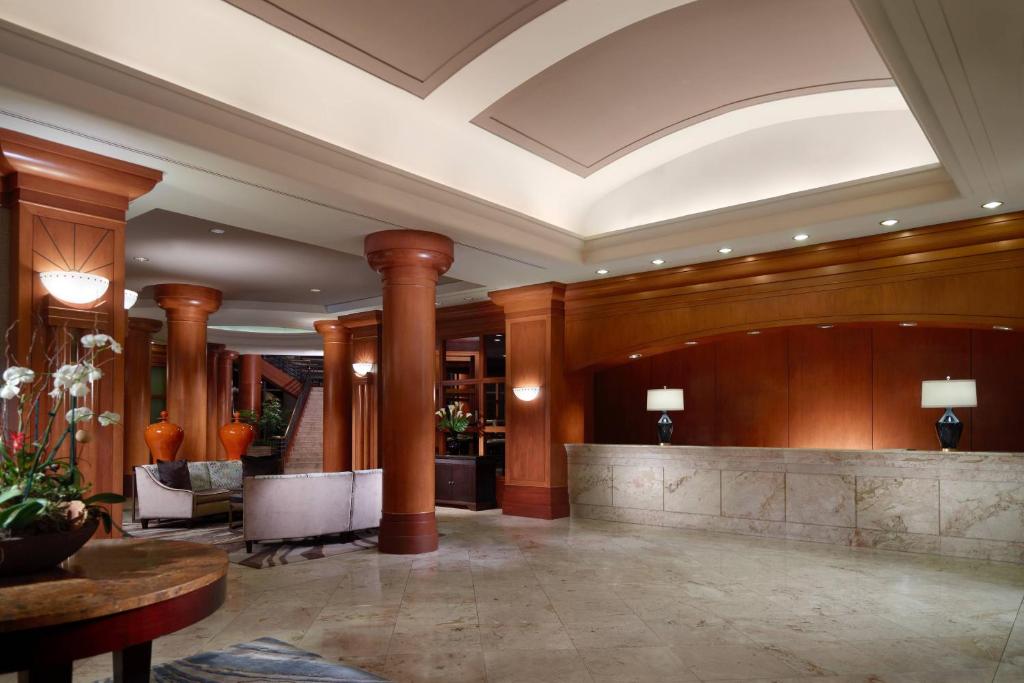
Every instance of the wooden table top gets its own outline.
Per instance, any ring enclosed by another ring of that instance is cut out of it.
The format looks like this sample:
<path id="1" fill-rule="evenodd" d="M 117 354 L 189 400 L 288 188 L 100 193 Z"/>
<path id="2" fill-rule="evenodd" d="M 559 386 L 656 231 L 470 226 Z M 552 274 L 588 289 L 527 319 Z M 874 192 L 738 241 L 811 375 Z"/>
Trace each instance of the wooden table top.
<path id="1" fill-rule="evenodd" d="M 227 554 L 213 546 L 189 542 L 133 539 L 93 540 L 72 557 L 65 568 L 23 577 L 0 578 L 0 633 L 81 621 L 123 612 L 165 601 L 210 585 L 226 575 L 228 564 Z"/>

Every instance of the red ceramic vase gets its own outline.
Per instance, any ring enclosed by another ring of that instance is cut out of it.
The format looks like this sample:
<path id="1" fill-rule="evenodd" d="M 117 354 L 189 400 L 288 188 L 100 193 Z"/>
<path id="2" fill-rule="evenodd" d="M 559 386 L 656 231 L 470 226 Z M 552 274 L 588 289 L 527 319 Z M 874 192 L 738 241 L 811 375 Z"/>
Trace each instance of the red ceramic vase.
<path id="1" fill-rule="evenodd" d="M 219 438 L 227 454 L 229 460 L 238 460 L 241 456 L 246 454 L 248 448 L 255 438 L 255 430 L 253 426 L 240 421 L 240 413 L 236 410 L 233 414 L 233 421 L 222 426 L 219 431 Z"/>
<path id="2" fill-rule="evenodd" d="M 144 439 L 149 449 L 152 461 L 159 460 L 174 460 L 184 438 L 184 430 L 178 425 L 167 421 L 168 411 L 161 411 L 159 421 L 148 426 L 144 433 Z"/>

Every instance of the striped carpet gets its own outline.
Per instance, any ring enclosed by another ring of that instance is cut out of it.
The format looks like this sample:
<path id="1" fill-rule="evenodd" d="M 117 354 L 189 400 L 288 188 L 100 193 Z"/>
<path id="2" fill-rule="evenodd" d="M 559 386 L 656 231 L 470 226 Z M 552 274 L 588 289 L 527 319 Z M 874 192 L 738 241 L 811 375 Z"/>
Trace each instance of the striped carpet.
<path id="1" fill-rule="evenodd" d="M 357 668 L 327 661 L 315 654 L 301 650 L 274 638 L 261 638 L 251 642 L 232 646 L 223 650 L 202 653 L 186 658 L 154 666 L 151 671 L 150 683 L 255 683 L 259 682 L 316 683 L 324 682 L 341 683 L 359 683 L 387 680 Z M 113 683 L 111 678 L 101 683 Z"/>
<path id="2" fill-rule="evenodd" d="M 377 548 L 377 529 L 372 529 L 319 538 L 264 542 L 254 544 L 253 553 L 246 553 L 241 527 L 228 528 L 226 516 L 212 516 L 195 522 L 194 528 L 189 528 L 185 522 L 163 522 L 159 525 L 151 523 L 149 529 L 142 529 L 141 524 L 126 518 L 122 526 L 126 536 L 137 538 L 189 541 L 217 546 L 224 550 L 232 563 L 257 569 L 297 563 Z"/>

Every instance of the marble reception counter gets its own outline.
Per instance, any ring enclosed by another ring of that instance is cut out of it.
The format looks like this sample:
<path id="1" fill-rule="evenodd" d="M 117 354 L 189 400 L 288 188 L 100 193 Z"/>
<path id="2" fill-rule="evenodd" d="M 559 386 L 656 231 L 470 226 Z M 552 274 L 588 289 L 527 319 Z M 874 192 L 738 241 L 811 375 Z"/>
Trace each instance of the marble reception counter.
<path id="1" fill-rule="evenodd" d="M 798 449 L 567 444 L 571 513 L 572 517 L 763 536 L 857 546 L 1024 563 L 1024 454 L 923 451 L 838 451 Z"/>

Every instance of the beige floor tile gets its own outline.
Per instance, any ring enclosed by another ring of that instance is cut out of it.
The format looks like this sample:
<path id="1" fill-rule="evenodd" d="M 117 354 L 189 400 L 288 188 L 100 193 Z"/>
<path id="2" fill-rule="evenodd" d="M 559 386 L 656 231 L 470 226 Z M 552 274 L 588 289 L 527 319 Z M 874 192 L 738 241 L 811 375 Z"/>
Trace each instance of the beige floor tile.
<path id="1" fill-rule="evenodd" d="M 484 651 L 497 650 L 550 650 L 573 649 L 574 645 L 565 628 L 559 622 L 525 623 L 483 625 L 480 629 L 480 641 Z"/>
<path id="2" fill-rule="evenodd" d="M 581 649 L 579 653 L 588 669 L 595 683 L 662 683 L 673 681 L 681 683 L 698 680 L 684 665 L 669 647 L 632 647 L 624 648 Z"/>
<path id="3" fill-rule="evenodd" d="M 483 683 L 486 679 L 485 663 L 482 652 L 450 652 L 446 653 L 430 653 L 398 654 L 381 657 L 353 659 L 350 664 L 380 676 L 394 683 Z"/>
<path id="4" fill-rule="evenodd" d="M 809 675 L 804 671 L 800 671 L 788 665 L 780 653 L 759 645 L 717 645 L 697 644 L 688 646 L 678 646 L 673 648 L 673 652 L 693 674 L 703 681 L 738 680 L 772 677 L 793 677 L 797 675 Z"/>
<path id="5" fill-rule="evenodd" d="M 592 683 L 593 680 L 578 653 L 573 650 L 524 651 L 501 650 L 484 653 L 488 683 Z"/>
<path id="6" fill-rule="evenodd" d="M 567 623 L 566 628 L 576 648 L 654 647 L 667 645 L 638 617 L 630 614 L 613 616 L 596 621 L 584 621 Z"/>

